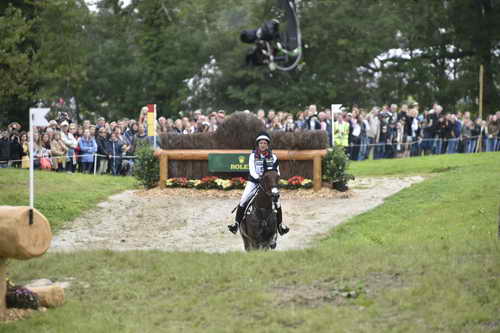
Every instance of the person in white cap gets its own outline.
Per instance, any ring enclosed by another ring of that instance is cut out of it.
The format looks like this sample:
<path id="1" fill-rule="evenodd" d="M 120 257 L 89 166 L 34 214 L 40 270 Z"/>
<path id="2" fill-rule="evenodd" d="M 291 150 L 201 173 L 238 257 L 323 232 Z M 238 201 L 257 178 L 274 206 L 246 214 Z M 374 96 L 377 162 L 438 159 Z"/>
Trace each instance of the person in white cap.
<path id="1" fill-rule="evenodd" d="M 257 191 L 259 181 L 266 170 L 275 170 L 279 173 L 279 161 L 277 157 L 270 148 L 271 138 L 267 133 L 263 132 L 256 137 L 256 147 L 249 156 L 249 177 L 238 206 L 234 224 L 228 226 L 229 230 L 234 234 L 236 234 L 242 221 L 247 204 L 251 198 Z M 286 234 L 290 229 L 282 223 L 282 214 L 281 205 L 277 204 L 277 214 L 278 232 L 282 235 Z"/>

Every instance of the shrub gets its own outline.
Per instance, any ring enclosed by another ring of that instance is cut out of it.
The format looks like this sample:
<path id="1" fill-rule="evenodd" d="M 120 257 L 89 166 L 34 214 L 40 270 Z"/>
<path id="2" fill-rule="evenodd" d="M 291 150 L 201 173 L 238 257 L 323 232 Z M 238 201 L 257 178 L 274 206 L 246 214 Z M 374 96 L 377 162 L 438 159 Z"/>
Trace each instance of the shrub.
<path id="1" fill-rule="evenodd" d="M 345 153 L 343 147 L 334 147 L 331 149 L 329 149 L 323 161 L 323 166 L 322 168 L 323 172 L 322 179 L 331 183 L 334 188 L 340 191 L 345 191 L 348 189 L 347 185 L 348 181 L 354 179 L 354 176 L 346 172 L 348 168 L 349 162 L 349 158 Z"/>
<path id="2" fill-rule="evenodd" d="M 226 118 L 224 122 L 219 126 L 215 133 L 202 133 L 188 134 L 164 133 L 160 135 L 160 144 L 162 149 L 252 149 L 255 145 L 255 139 L 258 133 L 266 130 L 263 123 L 252 113 L 236 112 Z M 328 146 L 328 137 L 326 131 L 308 131 L 294 132 L 268 131 L 272 139 L 272 149 L 279 149 L 303 150 L 314 149 L 326 149 Z"/>
<path id="3" fill-rule="evenodd" d="M 154 187 L 158 183 L 159 179 L 159 161 L 154 155 L 154 151 L 152 147 L 148 144 L 141 144 L 136 151 L 136 158 L 134 166 L 134 171 L 133 175 L 139 182 L 143 186 L 148 189 Z"/>

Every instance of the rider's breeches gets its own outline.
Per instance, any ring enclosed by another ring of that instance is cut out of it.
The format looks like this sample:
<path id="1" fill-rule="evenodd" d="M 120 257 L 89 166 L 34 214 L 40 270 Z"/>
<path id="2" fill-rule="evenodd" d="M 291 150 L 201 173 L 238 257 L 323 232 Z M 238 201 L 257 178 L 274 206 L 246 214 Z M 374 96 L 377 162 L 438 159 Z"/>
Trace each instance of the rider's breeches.
<path id="1" fill-rule="evenodd" d="M 246 184 L 243 194 L 240 200 L 239 206 L 243 207 L 247 204 L 251 197 L 255 192 L 258 185 L 250 181 L 247 181 Z"/>

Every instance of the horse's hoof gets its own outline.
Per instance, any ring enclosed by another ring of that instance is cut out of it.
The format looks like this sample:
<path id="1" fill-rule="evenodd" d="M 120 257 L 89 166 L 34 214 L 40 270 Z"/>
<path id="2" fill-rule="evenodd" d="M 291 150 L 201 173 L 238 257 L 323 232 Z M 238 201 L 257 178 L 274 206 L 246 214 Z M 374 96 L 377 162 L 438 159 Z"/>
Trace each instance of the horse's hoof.
<path id="1" fill-rule="evenodd" d="M 273 250 L 276 249 L 277 244 L 275 242 L 270 244 L 270 248 Z"/>

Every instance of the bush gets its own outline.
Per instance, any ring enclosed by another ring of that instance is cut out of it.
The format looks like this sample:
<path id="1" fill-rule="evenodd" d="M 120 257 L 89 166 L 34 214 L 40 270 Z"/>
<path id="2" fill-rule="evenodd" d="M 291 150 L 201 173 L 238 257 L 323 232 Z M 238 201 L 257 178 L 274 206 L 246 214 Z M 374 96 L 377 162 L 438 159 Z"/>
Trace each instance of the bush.
<path id="1" fill-rule="evenodd" d="M 148 144 L 141 144 L 136 151 L 136 158 L 134 166 L 134 171 L 133 175 L 139 182 L 143 186 L 148 189 L 154 187 L 158 183 L 159 179 L 159 161 L 154 155 L 154 151 L 152 147 Z"/>
<path id="2" fill-rule="evenodd" d="M 331 149 L 329 149 L 323 161 L 323 166 L 322 168 L 323 172 L 322 179 L 331 183 L 333 188 L 342 191 L 346 191 L 348 188 L 347 184 L 349 180 L 353 180 L 354 176 L 346 172 L 348 168 L 349 162 L 349 158 L 345 153 L 343 147 L 334 147 Z"/>
<path id="3" fill-rule="evenodd" d="M 188 134 L 164 133 L 160 135 L 160 145 L 162 149 L 252 149 L 255 145 L 255 139 L 259 132 L 265 131 L 265 126 L 253 113 L 237 112 L 226 118 L 224 122 L 219 126 L 215 133 L 200 133 Z M 279 149 L 303 150 L 314 149 L 326 149 L 328 146 L 328 137 L 326 131 L 308 131 L 294 132 L 268 131 L 272 139 L 272 149 Z"/>

